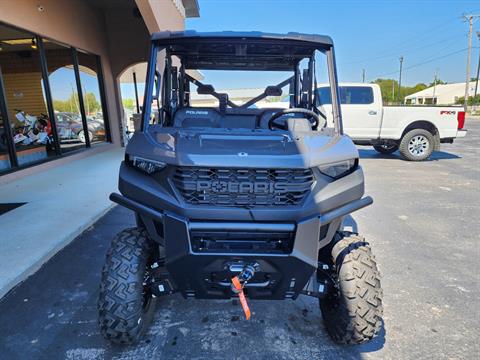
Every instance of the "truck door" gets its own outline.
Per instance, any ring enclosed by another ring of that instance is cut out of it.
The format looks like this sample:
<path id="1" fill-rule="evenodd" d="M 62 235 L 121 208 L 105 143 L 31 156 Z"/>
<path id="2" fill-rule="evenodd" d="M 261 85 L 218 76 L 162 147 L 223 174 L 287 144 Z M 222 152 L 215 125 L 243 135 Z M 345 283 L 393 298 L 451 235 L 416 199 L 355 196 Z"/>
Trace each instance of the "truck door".
<path id="1" fill-rule="evenodd" d="M 355 139 L 373 139 L 378 138 L 380 131 L 382 116 L 382 104 L 380 95 L 376 94 L 372 86 L 352 85 L 341 85 L 339 88 L 344 132 L 348 135 Z M 326 112 L 330 124 L 331 122 L 331 106 L 330 89 L 322 87 L 318 89 L 318 97 L 324 112 Z"/>

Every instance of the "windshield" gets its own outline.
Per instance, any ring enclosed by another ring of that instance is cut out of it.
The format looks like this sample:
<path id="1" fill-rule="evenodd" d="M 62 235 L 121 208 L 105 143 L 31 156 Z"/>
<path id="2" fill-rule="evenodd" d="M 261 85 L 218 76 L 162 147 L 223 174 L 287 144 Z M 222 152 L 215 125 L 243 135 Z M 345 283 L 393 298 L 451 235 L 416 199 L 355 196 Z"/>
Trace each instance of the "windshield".
<path id="1" fill-rule="evenodd" d="M 190 43 L 179 46 L 175 43 L 165 47 L 153 47 L 149 66 L 145 91 L 143 121 L 144 126 L 151 125 L 186 129 L 203 128 L 218 128 L 222 129 L 243 128 L 255 130 L 278 130 L 285 129 L 288 118 L 306 118 L 309 110 L 316 117 L 323 114 L 317 107 L 317 94 L 314 90 L 317 86 L 317 81 L 328 84 L 336 73 L 327 70 L 332 69 L 333 57 L 328 59 L 328 49 L 318 50 L 309 43 L 305 43 L 295 46 L 283 41 L 266 42 L 265 45 L 236 38 L 234 42 L 222 42 L 217 39 L 207 39 L 203 47 L 196 43 Z M 269 121 L 275 114 L 280 126 L 272 127 Z M 287 108 L 300 111 L 290 111 L 286 114 L 276 114 Z"/>
<path id="2" fill-rule="evenodd" d="M 260 108 L 267 107 L 271 104 L 279 102 L 289 94 L 290 79 L 294 76 L 294 72 L 264 71 L 248 71 L 208 70 L 203 70 L 198 73 L 201 77 L 200 81 L 204 84 L 211 84 L 218 94 L 225 94 L 234 105 L 241 106 L 247 104 L 247 108 Z M 199 93 L 199 86 L 192 86 L 190 96 L 190 106 L 195 107 L 219 107 L 219 99 L 211 94 L 203 94 Z M 259 98 L 265 91 L 270 86 L 269 92 L 265 97 Z M 256 100 L 258 97 L 258 101 L 253 102 L 252 100 Z M 282 83 L 286 85 L 281 87 Z M 273 88 L 280 84 L 277 88 Z"/>

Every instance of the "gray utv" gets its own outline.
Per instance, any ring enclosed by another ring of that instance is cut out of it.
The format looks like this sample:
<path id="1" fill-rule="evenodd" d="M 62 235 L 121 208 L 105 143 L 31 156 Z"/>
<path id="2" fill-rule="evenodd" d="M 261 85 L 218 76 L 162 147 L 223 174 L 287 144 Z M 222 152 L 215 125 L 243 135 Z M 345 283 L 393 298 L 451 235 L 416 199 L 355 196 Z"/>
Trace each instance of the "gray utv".
<path id="1" fill-rule="evenodd" d="M 137 342 L 148 327 L 157 298 L 178 292 L 185 298 L 210 299 L 239 298 L 244 306 L 247 299 L 295 299 L 301 294 L 318 298 L 327 331 L 338 343 L 361 343 L 373 338 L 382 327 L 382 293 L 377 266 L 368 243 L 356 233 L 343 231 L 342 222 L 347 215 L 372 203 L 371 197 L 364 197 L 364 176 L 359 163 L 359 155 L 351 139 L 343 134 L 333 44 L 330 37 L 295 33 L 275 34 L 252 32 L 201 33 L 187 31 L 157 33 L 152 36 L 144 98 L 141 131 L 136 132 L 128 143 L 119 176 L 119 193 L 112 193 L 109 199 L 135 212 L 137 227 L 123 230 L 113 240 L 103 269 L 99 301 L 99 323 L 102 334 L 115 343 L 127 344 Z M 192 70 L 244 70 L 289 72 L 288 78 L 276 85 L 267 86 L 261 94 L 240 104 L 199 79 Z M 331 91 L 333 123 L 327 125 L 326 116 L 316 106 L 315 54 L 324 57 Z M 281 97 L 283 88 L 287 88 L 288 108 L 255 106 L 268 97 Z M 199 94 L 214 99 L 215 106 L 193 107 L 191 87 Z"/>

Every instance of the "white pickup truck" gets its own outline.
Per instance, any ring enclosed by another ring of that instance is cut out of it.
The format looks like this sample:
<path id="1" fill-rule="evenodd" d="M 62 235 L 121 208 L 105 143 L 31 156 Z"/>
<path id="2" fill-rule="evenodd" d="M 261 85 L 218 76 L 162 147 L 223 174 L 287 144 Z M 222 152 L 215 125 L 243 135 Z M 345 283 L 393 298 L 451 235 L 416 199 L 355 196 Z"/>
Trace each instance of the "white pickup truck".
<path id="1" fill-rule="evenodd" d="M 398 150 L 405 159 L 413 161 L 419 161 L 427 159 L 433 151 L 440 149 L 440 143 L 452 143 L 455 138 L 465 136 L 467 130 L 463 130 L 465 119 L 465 113 L 461 107 L 453 106 L 383 106 L 380 87 L 376 84 L 354 83 L 342 83 L 339 87 L 344 130 L 353 140 L 357 145 L 371 145 L 380 153 L 389 154 Z M 330 89 L 326 86 L 320 85 L 317 90 L 317 102 L 320 110 L 327 115 L 328 122 L 332 123 Z"/>

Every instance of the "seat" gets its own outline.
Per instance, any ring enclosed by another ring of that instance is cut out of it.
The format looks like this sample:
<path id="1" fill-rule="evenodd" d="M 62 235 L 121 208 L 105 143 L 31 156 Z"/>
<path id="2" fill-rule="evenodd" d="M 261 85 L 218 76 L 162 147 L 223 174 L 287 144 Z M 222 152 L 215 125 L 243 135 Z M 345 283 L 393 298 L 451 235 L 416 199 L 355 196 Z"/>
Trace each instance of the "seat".
<path id="1" fill-rule="evenodd" d="M 174 127 L 183 128 L 205 127 L 210 128 L 216 128 L 220 127 L 220 119 L 221 117 L 217 110 L 212 108 L 188 107 L 185 107 L 177 110 L 174 115 Z"/>

